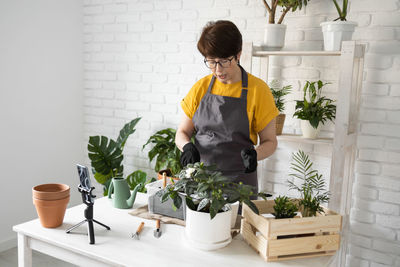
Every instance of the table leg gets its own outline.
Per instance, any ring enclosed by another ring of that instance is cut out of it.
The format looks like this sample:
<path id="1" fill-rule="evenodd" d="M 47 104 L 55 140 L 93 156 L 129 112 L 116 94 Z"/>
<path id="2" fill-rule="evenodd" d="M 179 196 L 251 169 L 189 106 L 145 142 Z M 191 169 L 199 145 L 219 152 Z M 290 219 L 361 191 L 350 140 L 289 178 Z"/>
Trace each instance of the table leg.
<path id="1" fill-rule="evenodd" d="M 29 246 L 28 241 L 28 237 L 23 234 L 19 233 L 18 234 L 18 267 L 32 267 L 32 250 Z"/>

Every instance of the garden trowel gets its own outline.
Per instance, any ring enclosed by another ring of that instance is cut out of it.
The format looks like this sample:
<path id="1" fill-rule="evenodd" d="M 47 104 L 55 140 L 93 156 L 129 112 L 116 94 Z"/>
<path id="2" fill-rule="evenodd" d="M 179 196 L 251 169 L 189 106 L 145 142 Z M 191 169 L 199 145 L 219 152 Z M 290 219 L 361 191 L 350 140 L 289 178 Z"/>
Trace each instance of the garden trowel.
<path id="1" fill-rule="evenodd" d="M 141 222 L 141 223 L 137 229 L 134 235 L 133 233 L 131 236 L 133 239 L 139 240 L 139 235 L 142 230 L 144 226 L 144 222 Z"/>
<path id="2" fill-rule="evenodd" d="M 158 218 L 156 221 L 156 230 L 154 230 L 154 235 L 157 239 L 158 238 L 161 236 L 162 232 L 160 226 L 160 221 Z"/>

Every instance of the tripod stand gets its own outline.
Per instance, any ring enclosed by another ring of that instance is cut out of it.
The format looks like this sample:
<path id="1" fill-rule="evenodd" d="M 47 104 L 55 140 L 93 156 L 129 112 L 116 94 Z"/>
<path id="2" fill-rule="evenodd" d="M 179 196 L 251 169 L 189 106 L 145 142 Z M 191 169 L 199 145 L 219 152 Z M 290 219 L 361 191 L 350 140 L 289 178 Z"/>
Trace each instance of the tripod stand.
<path id="1" fill-rule="evenodd" d="M 94 201 L 91 199 L 97 197 L 91 193 L 94 189 L 94 187 L 92 187 L 88 190 L 80 185 L 78 187 L 78 191 L 80 192 L 82 196 L 82 200 L 87 206 L 87 207 L 84 211 L 85 220 L 84 220 L 70 228 L 66 230 L 66 233 L 70 233 L 73 230 L 86 222 L 88 223 L 88 229 L 89 243 L 91 244 L 95 244 L 95 238 L 94 233 L 93 222 L 94 222 L 104 227 L 108 230 L 110 230 L 110 227 L 94 219 L 93 218 L 93 209 Z"/>

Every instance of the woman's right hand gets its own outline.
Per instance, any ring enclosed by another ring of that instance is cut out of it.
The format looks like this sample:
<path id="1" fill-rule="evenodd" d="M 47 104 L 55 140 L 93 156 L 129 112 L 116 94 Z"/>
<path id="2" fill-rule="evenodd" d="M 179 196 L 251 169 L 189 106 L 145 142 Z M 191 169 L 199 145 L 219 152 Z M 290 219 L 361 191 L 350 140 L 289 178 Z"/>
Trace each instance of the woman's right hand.
<path id="1" fill-rule="evenodd" d="M 180 160 L 182 167 L 184 167 L 188 164 L 192 164 L 200 161 L 200 156 L 199 152 L 196 147 L 193 143 L 189 142 L 183 146 L 183 152 L 182 152 Z"/>

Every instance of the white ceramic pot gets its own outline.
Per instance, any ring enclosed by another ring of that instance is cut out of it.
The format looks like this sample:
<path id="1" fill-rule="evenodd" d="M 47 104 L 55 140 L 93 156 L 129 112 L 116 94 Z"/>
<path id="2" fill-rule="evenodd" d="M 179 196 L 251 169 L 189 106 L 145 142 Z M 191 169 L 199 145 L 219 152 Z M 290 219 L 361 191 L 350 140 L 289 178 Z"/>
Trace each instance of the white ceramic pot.
<path id="1" fill-rule="evenodd" d="M 193 211 L 188 207 L 186 207 L 186 217 L 185 236 L 190 245 L 196 248 L 203 250 L 213 250 L 221 248 L 229 244 L 232 240 L 231 235 L 231 231 L 232 210 L 230 209 L 227 211 L 218 213 L 212 220 L 209 213 Z"/>
<path id="2" fill-rule="evenodd" d="M 264 32 L 264 40 L 262 45 L 263 49 L 270 50 L 281 50 L 284 45 L 285 41 L 286 25 L 282 24 L 266 24 Z"/>
<path id="3" fill-rule="evenodd" d="M 315 139 L 317 138 L 321 128 L 321 126 L 323 124 L 319 123 L 317 129 L 313 128 L 309 122 L 308 120 L 301 120 L 301 124 L 302 136 L 304 138 Z"/>
<path id="4" fill-rule="evenodd" d="M 331 21 L 327 22 L 323 22 L 319 25 L 321 25 L 324 38 L 324 51 L 337 51 L 341 50 L 341 45 L 342 41 L 349 41 L 352 39 L 352 35 L 357 24 L 356 22 L 344 21 Z"/>
<path id="5" fill-rule="evenodd" d="M 238 213 L 239 208 L 239 204 L 240 204 L 238 200 L 237 202 L 230 204 L 232 212 L 231 215 L 232 213 L 231 220 L 231 228 L 233 228 L 235 226 Z"/>

